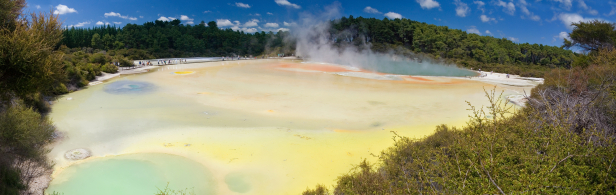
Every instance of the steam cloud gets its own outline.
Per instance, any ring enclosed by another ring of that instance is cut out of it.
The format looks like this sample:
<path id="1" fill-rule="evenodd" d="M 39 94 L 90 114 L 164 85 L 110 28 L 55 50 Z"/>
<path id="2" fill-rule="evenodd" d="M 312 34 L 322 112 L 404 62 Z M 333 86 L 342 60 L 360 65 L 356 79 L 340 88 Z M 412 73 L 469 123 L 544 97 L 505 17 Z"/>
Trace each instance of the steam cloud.
<path id="1" fill-rule="evenodd" d="M 342 36 L 344 42 L 352 42 L 354 37 L 345 36 L 346 31 L 334 35 L 330 33 L 330 21 L 341 16 L 339 11 L 340 7 L 340 3 L 334 3 L 333 5 L 327 6 L 323 12 L 316 15 L 306 12 L 300 14 L 300 25 L 295 26 L 291 32 L 296 42 L 296 55 L 301 57 L 308 61 L 330 63 L 351 66 L 357 68 L 386 73 L 410 75 L 439 76 L 471 76 L 477 74 L 471 71 L 459 68 L 453 65 L 444 64 L 409 52 L 405 55 L 399 55 L 393 50 L 385 54 L 373 52 L 370 48 L 369 38 L 361 36 L 354 39 L 363 39 L 363 45 L 359 47 L 350 44 L 342 44 L 345 46 L 336 46 L 332 43 Z"/>

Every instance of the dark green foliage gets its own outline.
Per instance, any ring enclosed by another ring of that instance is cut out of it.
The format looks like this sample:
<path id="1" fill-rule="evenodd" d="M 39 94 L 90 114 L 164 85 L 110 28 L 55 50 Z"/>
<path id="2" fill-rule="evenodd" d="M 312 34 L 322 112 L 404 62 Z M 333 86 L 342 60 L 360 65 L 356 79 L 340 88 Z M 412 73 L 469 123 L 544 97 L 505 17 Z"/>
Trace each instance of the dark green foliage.
<path id="1" fill-rule="evenodd" d="M 564 47 L 569 48 L 575 46 L 580 47 L 587 51 L 592 51 L 596 52 L 602 49 L 607 49 L 616 46 L 616 37 L 615 24 L 607 22 L 598 20 L 594 20 L 589 22 L 582 22 L 570 24 L 575 27 L 572 32 L 568 34 L 570 35 L 571 41 L 564 39 Z"/>
<path id="2" fill-rule="evenodd" d="M 53 139 L 53 134 L 55 129 L 50 121 L 32 109 L 27 107 L 19 101 L 17 101 L 0 111 L 0 157 L 0 194 L 18 194 L 28 186 L 32 178 L 37 176 L 50 168 L 50 164 L 45 156 L 49 151 L 46 147 Z"/>
<path id="3" fill-rule="evenodd" d="M 18 102 L 10 106 L 0 114 L 0 143 L 2 146 L 1 152 L 5 155 L 17 155 L 38 160 L 44 161 L 47 159 L 42 154 L 46 153 L 47 149 L 45 147 L 46 144 L 51 142 L 54 129 L 52 123 L 38 113 Z"/>
<path id="4" fill-rule="evenodd" d="M 101 71 L 103 72 L 110 73 L 114 73 L 118 72 L 118 67 L 112 64 L 104 64 L 106 65 L 101 65 Z"/>
<path id="5" fill-rule="evenodd" d="M 61 46 L 59 50 L 65 53 L 62 59 L 64 65 L 63 69 L 65 73 L 60 80 L 61 82 L 51 88 L 52 94 L 63 94 L 88 85 L 89 81 L 95 79 L 96 76 L 101 76 L 102 72 L 111 73 L 117 73 L 119 68 L 111 63 L 115 62 L 121 62 L 121 65 L 126 66 L 132 65 L 132 61 L 127 60 L 122 54 L 121 52 L 113 52 L 118 56 L 112 56 L 103 51 L 99 51 L 89 48 L 75 49 L 70 49 L 65 46 Z"/>
<path id="6" fill-rule="evenodd" d="M 381 52 L 387 52 L 393 48 L 400 46 L 415 52 L 431 54 L 435 58 L 441 58 L 463 60 L 468 62 L 462 66 L 480 68 L 475 64 L 480 64 L 485 70 L 499 64 L 518 66 L 534 67 L 538 65 L 545 68 L 564 67 L 570 66 L 574 55 L 571 51 L 551 46 L 525 43 L 519 44 L 506 39 L 467 33 L 461 30 L 449 28 L 445 26 L 438 26 L 419 22 L 407 19 L 383 20 L 349 16 L 331 22 L 332 28 L 329 33 L 336 45 L 351 45 L 360 46 L 366 43 L 372 44 L 372 49 Z M 542 67 L 535 70 L 544 70 Z"/>
<path id="7" fill-rule="evenodd" d="M 88 47 L 105 50 L 123 50 L 124 56 L 132 60 L 139 60 L 157 58 L 205 56 L 262 55 L 269 48 L 289 48 L 283 41 L 290 33 L 280 31 L 276 33 L 257 32 L 253 34 L 227 29 L 219 29 L 214 22 L 209 22 L 207 27 L 204 22 L 198 25 L 184 25 L 178 20 L 169 22 L 158 21 L 145 23 L 142 25 L 128 24 L 122 28 L 111 26 L 94 27 L 90 29 L 72 28 L 64 31 L 64 38 L 61 44 L 71 48 L 81 48 Z M 286 52 L 292 52 L 292 48 Z"/>
<path id="8" fill-rule="evenodd" d="M 92 54 L 89 58 L 91 63 L 106 64 L 111 60 L 106 58 L 109 57 L 102 53 L 95 53 L 97 54 Z"/>
<path id="9" fill-rule="evenodd" d="M 62 77 L 61 54 L 54 51 L 55 46 L 62 38 L 61 24 L 57 20 L 57 16 L 47 16 L 43 14 L 32 14 L 27 17 L 28 21 L 24 19 L 16 19 L 21 21 L 15 23 L 14 28 L 0 28 L 0 101 L 7 102 L 12 98 L 16 97 L 21 99 L 25 99 L 34 94 L 41 92 L 45 93 L 52 86 Z M 8 2 L 15 2 L 8 0 L 1 0 L 0 4 L 4 4 Z"/>
<path id="10" fill-rule="evenodd" d="M 28 187 L 34 179 L 49 170 L 51 166 L 46 157 L 49 150 L 46 146 L 53 141 L 54 128 L 51 122 L 39 113 L 49 112 L 49 107 L 46 98 L 55 93 L 52 91 L 66 91 L 66 86 L 62 85 L 65 73 L 63 69 L 62 58 L 62 53 L 54 50 L 62 38 L 61 24 L 56 15 L 36 14 L 22 14 L 22 10 L 25 5 L 24 0 L 0 0 L 0 194 L 27 194 Z"/>
<path id="11" fill-rule="evenodd" d="M 25 190 L 26 186 L 24 185 L 20 179 L 20 175 L 19 170 L 10 168 L 6 166 L 0 166 L 0 194 L 7 195 L 19 195 L 20 190 Z"/>

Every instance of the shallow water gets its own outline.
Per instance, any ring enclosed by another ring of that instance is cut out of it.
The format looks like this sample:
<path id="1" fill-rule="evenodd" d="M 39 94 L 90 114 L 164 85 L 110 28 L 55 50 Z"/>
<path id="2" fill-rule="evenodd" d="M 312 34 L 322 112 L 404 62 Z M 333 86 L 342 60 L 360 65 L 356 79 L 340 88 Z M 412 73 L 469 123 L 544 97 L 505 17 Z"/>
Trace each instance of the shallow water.
<path id="1" fill-rule="evenodd" d="M 149 194 L 153 194 L 157 192 L 157 187 L 162 190 L 169 183 L 169 189 L 184 190 L 198 194 L 214 194 L 216 187 L 211 172 L 199 164 L 186 158 L 174 155 L 164 154 L 129 154 L 111 157 L 94 159 L 86 163 L 73 165 L 63 171 L 65 181 L 60 181 L 60 178 L 56 179 L 48 190 L 52 192 L 54 191 L 66 194 L 75 194 L 104 195 L 113 194 L 118 195 Z"/>
<path id="2" fill-rule="evenodd" d="M 486 104 L 483 87 L 491 89 L 494 85 L 469 80 L 443 77 L 402 77 L 398 80 L 375 80 L 379 75 L 364 71 L 361 77 L 343 76 L 337 72 L 340 68 L 278 60 L 253 60 L 200 63 L 165 66 L 145 74 L 125 76 L 66 95 L 53 105 L 52 119 L 65 137 L 55 145 L 49 156 L 56 164 L 50 189 L 60 191 L 66 194 L 95 194 L 98 184 L 125 174 L 111 170 L 134 170 L 134 175 L 148 175 L 148 180 L 128 179 L 100 186 L 136 186 L 132 194 L 150 194 L 168 182 L 176 189 L 205 187 L 199 192 L 218 194 L 296 194 L 319 183 L 331 186 L 337 177 L 365 158 L 373 162 L 379 160 L 372 156 L 392 145 L 392 130 L 403 136 L 420 137 L 433 133 L 435 125 L 444 124 L 463 126 L 468 114 L 466 100 L 477 106 Z M 92 152 L 93 158 L 71 162 L 63 157 L 65 152 L 77 148 L 86 148 Z M 197 170 L 181 178 L 160 175 L 163 169 L 173 172 L 180 169 Z M 500 87 L 510 93 L 530 88 Z M 153 154 L 166 154 L 178 156 L 165 158 Z M 177 167 L 174 163 L 185 164 Z"/>

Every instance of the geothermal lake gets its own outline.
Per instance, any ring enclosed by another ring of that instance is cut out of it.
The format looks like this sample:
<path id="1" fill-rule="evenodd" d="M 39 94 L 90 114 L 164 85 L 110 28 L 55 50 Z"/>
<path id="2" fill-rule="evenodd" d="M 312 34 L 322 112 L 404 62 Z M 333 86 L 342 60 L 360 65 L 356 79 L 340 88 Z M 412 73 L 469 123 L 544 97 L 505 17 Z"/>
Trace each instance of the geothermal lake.
<path id="1" fill-rule="evenodd" d="M 196 194 L 299 194 L 308 187 L 313 187 L 317 184 L 332 185 L 340 174 L 347 172 L 364 158 L 376 163 L 378 159 L 369 154 L 377 154 L 393 144 L 391 130 L 403 136 L 421 137 L 431 134 L 439 123 L 463 127 L 469 113 L 466 100 L 477 106 L 488 104 L 483 89 L 492 89 L 494 85 L 465 78 L 392 75 L 336 65 L 285 60 L 246 60 L 167 65 L 143 74 L 122 76 L 64 96 L 55 102 L 50 116 L 64 137 L 55 144 L 49 156 L 56 164 L 47 193 L 58 191 L 66 195 L 81 194 L 153 194 L 167 185 L 174 190 L 188 189 Z M 74 161 L 64 158 L 66 151 L 81 148 L 91 151 L 93 157 Z M 522 94 L 532 87 L 500 86 L 496 89 L 508 95 Z M 464 76 L 473 72 L 454 70 Z"/>

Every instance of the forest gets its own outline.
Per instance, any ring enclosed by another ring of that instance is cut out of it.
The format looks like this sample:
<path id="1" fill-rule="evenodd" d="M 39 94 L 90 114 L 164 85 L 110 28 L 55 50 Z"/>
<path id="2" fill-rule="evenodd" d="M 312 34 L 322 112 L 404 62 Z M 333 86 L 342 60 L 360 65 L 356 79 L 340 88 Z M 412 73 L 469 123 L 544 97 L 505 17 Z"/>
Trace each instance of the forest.
<path id="1" fill-rule="evenodd" d="M 570 67 L 574 57 L 574 52 L 558 47 L 538 44 L 516 43 L 508 39 L 474 34 L 457 29 L 451 29 L 446 26 L 438 26 L 406 19 L 379 19 L 348 16 L 349 18 L 344 17 L 331 21 L 330 37 L 335 44 L 350 43 L 358 46 L 368 42 L 373 44 L 373 50 L 384 52 L 389 48 L 397 46 L 406 48 L 416 53 L 424 53 L 431 54 L 436 58 L 473 60 L 483 63 L 539 65 L 552 67 Z"/>
<path id="2" fill-rule="evenodd" d="M 349 16 L 329 21 L 330 29 L 326 35 L 332 44 L 341 48 L 352 46 L 362 49 L 370 49 L 376 52 L 386 53 L 392 51 L 405 50 L 397 54 L 404 55 L 410 53 L 426 55 L 431 58 L 438 59 L 467 68 L 480 68 L 490 71 L 505 72 L 527 76 L 541 77 L 548 70 L 554 68 L 569 68 L 576 65 L 575 60 L 579 55 L 561 47 L 524 43 L 516 43 L 507 39 L 468 33 L 461 30 L 419 22 L 408 19 L 380 19 Z M 280 53 L 290 55 L 294 53 L 296 44 L 293 33 L 284 31 L 274 32 L 258 32 L 253 34 L 229 29 L 220 29 L 214 21 L 206 23 L 202 22 L 196 25 L 183 25 L 180 20 L 147 22 L 142 25 L 128 24 L 122 28 L 107 25 L 90 28 L 71 28 L 64 31 L 62 40 L 59 45 L 63 45 L 69 48 L 91 48 L 97 50 L 132 50 L 124 53 L 142 54 L 125 56 L 130 60 L 137 60 L 149 58 L 223 56 L 275 56 Z"/>
<path id="3" fill-rule="evenodd" d="M 159 58 L 180 57 L 198 57 L 260 55 L 270 52 L 269 48 L 279 48 L 287 46 L 284 42 L 285 38 L 289 36 L 289 32 L 280 31 L 275 33 L 273 32 L 259 32 L 252 34 L 239 31 L 234 31 L 230 29 L 220 29 L 214 21 L 208 23 L 202 22 L 196 25 L 183 25 L 180 20 L 176 20 L 170 21 L 163 21 L 157 20 L 153 22 L 147 22 L 142 25 L 132 24 L 128 24 L 120 29 L 110 25 L 91 28 L 74 28 L 66 29 L 63 33 L 64 39 L 59 43 L 70 48 L 90 48 L 104 50 L 136 49 L 144 50 L 153 57 Z M 129 56 L 133 60 L 142 60 L 144 56 Z"/>

